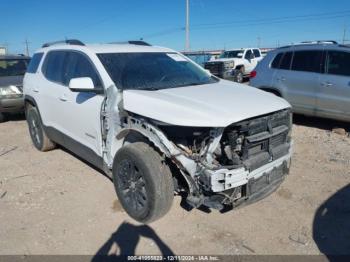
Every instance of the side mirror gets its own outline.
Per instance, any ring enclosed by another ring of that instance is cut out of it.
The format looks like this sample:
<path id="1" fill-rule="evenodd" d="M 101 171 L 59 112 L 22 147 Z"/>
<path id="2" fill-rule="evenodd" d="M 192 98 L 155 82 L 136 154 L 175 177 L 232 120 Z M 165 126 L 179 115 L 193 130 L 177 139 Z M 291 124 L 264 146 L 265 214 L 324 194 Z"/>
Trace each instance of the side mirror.
<path id="1" fill-rule="evenodd" d="M 69 85 L 70 90 L 74 92 L 88 92 L 101 93 L 102 89 L 96 88 L 95 87 L 93 82 L 91 78 L 89 77 L 82 77 L 78 78 L 74 78 L 70 80 Z"/>

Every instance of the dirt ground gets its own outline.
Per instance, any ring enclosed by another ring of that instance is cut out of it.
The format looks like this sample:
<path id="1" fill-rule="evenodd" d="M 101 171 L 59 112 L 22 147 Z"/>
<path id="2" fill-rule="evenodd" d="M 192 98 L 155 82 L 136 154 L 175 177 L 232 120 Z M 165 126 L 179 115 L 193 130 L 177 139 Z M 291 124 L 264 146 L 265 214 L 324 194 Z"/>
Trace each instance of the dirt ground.
<path id="1" fill-rule="evenodd" d="M 291 172 L 278 191 L 258 203 L 222 214 L 216 211 L 205 213 L 199 210 L 187 211 L 180 206 L 180 197 L 176 197 L 171 210 L 164 218 L 147 226 L 143 226 L 130 219 L 122 209 L 116 197 L 112 182 L 106 177 L 68 152 L 60 149 L 45 153 L 39 152 L 32 146 L 24 119 L 13 119 L 0 125 L 0 254 L 119 254 L 153 254 L 170 253 L 178 255 L 195 254 L 350 254 L 350 137 L 329 131 L 334 127 L 349 128 L 347 124 L 325 120 L 296 116 L 293 132 L 294 142 L 294 154 Z"/>

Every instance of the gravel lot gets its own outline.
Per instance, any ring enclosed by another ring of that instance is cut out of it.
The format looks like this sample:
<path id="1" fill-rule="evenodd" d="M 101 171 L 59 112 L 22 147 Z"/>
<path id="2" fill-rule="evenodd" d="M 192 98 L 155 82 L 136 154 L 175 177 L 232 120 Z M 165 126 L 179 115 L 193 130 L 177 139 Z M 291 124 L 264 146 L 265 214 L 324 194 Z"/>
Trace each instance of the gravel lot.
<path id="1" fill-rule="evenodd" d="M 208 214 L 198 210 L 188 212 L 180 206 L 180 197 L 176 197 L 171 210 L 164 218 L 147 226 L 139 225 L 127 216 L 120 206 L 115 194 L 112 182 L 102 174 L 66 151 L 59 149 L 46 153 L 39 152 L 32 146 L 25 121 L 19 118 L 0 124 L 0 254 L 127 254 L 135 252 L 139 254 L 158 254 L 162 253 L 187 254 L 316 254 L 324 253 L 350 254 L 350 137 L 330 131 L 335 127 L 341 127 L 349 131 L 349 125 L 332 121 L 296 116 L 293 133 L 295 151 L 290 175 L 276 193 L 255 204 L 223 214 L 213 211 Z"/>

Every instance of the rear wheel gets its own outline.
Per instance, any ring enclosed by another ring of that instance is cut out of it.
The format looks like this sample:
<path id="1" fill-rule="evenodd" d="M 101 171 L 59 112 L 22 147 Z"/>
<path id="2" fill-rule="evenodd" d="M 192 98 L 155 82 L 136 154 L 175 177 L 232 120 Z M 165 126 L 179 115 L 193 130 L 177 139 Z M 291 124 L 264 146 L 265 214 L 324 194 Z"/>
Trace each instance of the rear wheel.
<path id="1" fill-rule="evenodd" d="M 37 149 L 44 152 L 47 151 L 54 149 L 56 147 L 55 143 L 48 138 L 44 130 L 40 117 L 39 113 L 36 107 L 30 106 L 27 110 L 26 114 L 27 120 L 28 125 L 31 138 L 34 145 Z"/>
<path id="2" fill-rule="evenodd" d="M 131 217 L 140 222 L 147 223 L 154 221 L 165 215 L 171 207 L 174 195 L 174 187 L 171 172 L 169 168 L 164 162 L 159 154 L 151 147 L 148 144 L 141 142 L 131 144 L 127 145 L 119 150 L 115 157 L 113 168 L 113 180 L 115 189 L 122 206 Z"/>

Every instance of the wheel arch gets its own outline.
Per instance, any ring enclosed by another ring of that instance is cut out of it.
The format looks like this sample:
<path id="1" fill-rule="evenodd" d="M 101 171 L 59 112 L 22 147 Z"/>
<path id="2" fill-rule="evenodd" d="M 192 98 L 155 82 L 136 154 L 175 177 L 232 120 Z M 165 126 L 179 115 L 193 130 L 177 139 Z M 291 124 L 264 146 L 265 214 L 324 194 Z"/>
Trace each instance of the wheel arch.
<path id="1" fill-rule="evenodd" d="M 259 89 L 264 91 L 267 92 L 271 93 L 279 97 L 282 97 L 283 99 L 283 95 L 281 91 L 275 88 L 271 87 L 259 87 Z"/>
<path id="2" fill-rule="evenodd" d="M 183 185 L 190 190 L 193 187 L 191 183 L 184 173 L 184 169 L 181 167 L 181 163 L 174 158 L 166 147 L 161 141 L 159 137 L 155 138 L 153 135 L 152 137 L 146 132 L 144 132 L 138 129 L 131 128 L 127 128 L 120 131 L 116 137 L 113 148 L 113 164 L 114 166 L 115 157 L 120 149 L 124 146 L 130 144 L 139 142 L 143 142 L 147 144 L 157 152 L 161 156 L 162 156 L 165 162 L 169 167 L 171 171 L 174 178 Z"/>
<path id="3" fill-rule="evenodd" d="M 243 69 L 242 73 L 244 73 L 245 67 L 243 64 L 238 64 L 240 65 L 236 65 L 235 69 L 238 70 L 242 70 Z"/>

